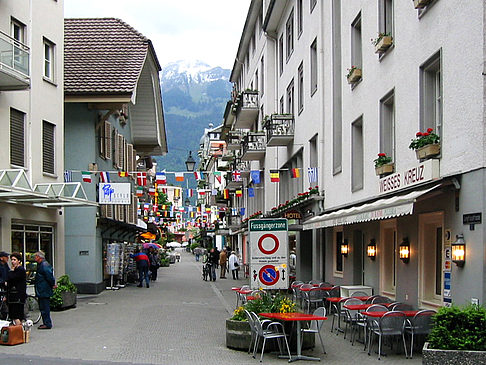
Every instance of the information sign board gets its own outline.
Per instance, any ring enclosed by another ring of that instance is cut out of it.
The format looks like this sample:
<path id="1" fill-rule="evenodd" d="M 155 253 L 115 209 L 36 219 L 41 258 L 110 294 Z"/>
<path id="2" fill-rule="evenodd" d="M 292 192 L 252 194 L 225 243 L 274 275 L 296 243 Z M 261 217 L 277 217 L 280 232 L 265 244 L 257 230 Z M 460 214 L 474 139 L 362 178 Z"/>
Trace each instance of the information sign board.
<path id="1" fill-rule="evenodd" d="M 126 205 L 131 204 L 131 183 L 99 183 L 99 204 L 107 204 L 116 205 L 114 204 Z"/>

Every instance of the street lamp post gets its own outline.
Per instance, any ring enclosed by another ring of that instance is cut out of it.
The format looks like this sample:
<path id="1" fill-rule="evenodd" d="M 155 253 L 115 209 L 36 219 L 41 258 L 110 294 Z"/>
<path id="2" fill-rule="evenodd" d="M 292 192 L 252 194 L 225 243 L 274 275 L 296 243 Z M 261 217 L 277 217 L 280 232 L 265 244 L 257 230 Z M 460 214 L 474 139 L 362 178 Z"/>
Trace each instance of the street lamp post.
<path id="1" fill-rule="evenodd" d="M 193 172 L 195 167 L 196 163 L 192 156 L 192 151 L 189 151 L 189 154 L 187 159 L 185 162 L 187 171 L 189 172 Z"/>

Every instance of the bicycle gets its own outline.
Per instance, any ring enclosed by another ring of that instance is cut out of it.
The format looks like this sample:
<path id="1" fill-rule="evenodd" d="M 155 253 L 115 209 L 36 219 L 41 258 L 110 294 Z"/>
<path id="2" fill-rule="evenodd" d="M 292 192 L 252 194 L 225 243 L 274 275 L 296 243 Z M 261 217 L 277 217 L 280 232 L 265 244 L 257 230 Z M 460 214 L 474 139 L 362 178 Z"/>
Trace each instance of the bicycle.
<path id="1" fill-rule="evenodd" d="M 39 322 L 41 318 L 41 314 L 37 297 L 28 294 L 24 305 L 24 311 L 26 320 L 30 319 L 35 324 Z"/>

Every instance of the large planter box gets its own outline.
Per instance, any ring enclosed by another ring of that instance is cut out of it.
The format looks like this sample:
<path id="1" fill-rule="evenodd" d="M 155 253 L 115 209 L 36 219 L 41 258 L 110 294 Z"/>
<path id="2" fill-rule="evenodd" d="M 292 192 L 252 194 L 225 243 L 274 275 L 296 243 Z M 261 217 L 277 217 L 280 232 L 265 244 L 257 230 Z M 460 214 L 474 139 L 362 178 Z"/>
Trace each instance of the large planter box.
<path id="1" fill-rule="evenodd" d="M 77 302 L 77 295 L 76 293 L 68 292 L 62 292 L 61 295 L 62 300 L 62 304 L 58 307 L 55 307 L 51 309 L 54 310 L 58 310 L 58 311 L 66 309 L 73 307 L 75 307 Z"/>
<path id="2" fill-rule="evenodd" d="M 250 327 L 247 321 L 235 321 L 227 318 L 226 323 L 226 346 L 232 349 L 244 351 L 247 351 L 250 345 L 251 335 Z M 315 334 L 305 334 L 302 349 L 309 349 L 315 347 Z M 265 352 L 278 351 L 278 346 L 276 341 L 267 341 L 265 348 Z M 296 349 L 296 332 L 295 327 L 290 337 L 290 342 L 289 344 L 291 351 L 295 353 Z M 288 335 L 292 327 L 292 323 L 285 323 L 285 330 Z M 261 351 L 261 346 L 260 344 L 259 351 Z M 263 341 L 259 341 L 261 345 Z"/>
<path id="3" fill-rule="evenodd" d="M 439 155 L 440 151 L 440 144 L 430 144 L 416 150 L 416 156 L 418 160 L 426 159 L 430 158 L 434 156 Z"/>
<path id="4" fill-rule="evenodd" d="M 362 70 L 359 68 L 357 68 L 353 70 L 349 76 L 347 76 L 347 80 L 349 84 L 353 84 L 360 80 L 362 77 Z"/>
<path id="5" fill-rule="evenodd" d="M 415 9 L 421 9 L 425 7 L 431 3 L 433 1 L 431 0 L 413 0 Z"/>
<path id="6" fill-rule="evenodd" d="M 393 43 L 393 39 L 392 36 L 383 36 L 375 46 L 375 53 L 382 53 L 386 51 L 392 44 Z"/>
<path id="7" fill-rule="evenodd" d="M 422 364 L 427 365 L 454 365 L 458 364 L 465 365 L 469 365 L 486 364 L 486 351 L 476 351 L 454 350 L 448 350 L 428 349 L 429 342 L 425 342 L 422 352 Z"/>
<path id="8" fill-rule="evenodd" d="M 390 164 L 386 164 L 379 167 L 375 167 L 375 172 L 377 176 L 380 176 L 390 174 L 394 172 L 394 163 L 388 163 Z"/>

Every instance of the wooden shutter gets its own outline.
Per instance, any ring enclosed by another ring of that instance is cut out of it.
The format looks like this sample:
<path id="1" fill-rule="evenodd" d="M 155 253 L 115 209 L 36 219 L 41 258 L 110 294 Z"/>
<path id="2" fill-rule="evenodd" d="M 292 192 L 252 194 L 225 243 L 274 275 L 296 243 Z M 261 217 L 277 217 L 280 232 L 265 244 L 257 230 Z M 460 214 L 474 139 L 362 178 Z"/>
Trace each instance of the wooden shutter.
<path id="1" fill-rule="evenodd" d="M 12 108 L 10 110 L 10 164 L 23 167 L 25 166 L 25 113 L 19 111 Z"/>
<path id="2" fill-rule="evenodd" d="M 127 144 L 127 159 L 128 161 L 127 166 L 127 170 L 130 174 L 133 170 L 134 172 L 133 159 L 133 145 L 131 144 Z"/>
<path id="3" fill-rule="evenodd" d="M 106 205 L 106 218 L 113 219 L 113 205 Z"/>
<path id="4" fill-rule="evenodd" d="M 111 123 L 105 121 L 104 128 L 104 155 L 105 159 L 110 159 L 112 158 L 112 154 L 111 131 Z"/>
<path id="5" fill-rule="evenodd" d="M 128 144 L 126 139 L 124 137 L 123 142 L 123 169 L 124 171 L 128 171 L 128 160 L 129 162 L 128 153 Z"/>
<path id="6" fill-rule="evenodd" d="M 137 169 L 137 154 L 135 149 L 133 149 L 132 158 L 132 167 L 134 168 L 131 170 L 135 172 Z M 135 176 L 134 174 L 133 176 Z"/>
<path id="7" fill-rule="evenodd" d="M 125 171 L 124 167 L 123 162 L 124 161 L 123 156 L 123 150 L 124 142 L 123 144 L 124 137 L 120 134 L 119 133 L 117 137 L 118 141 L 118 158 L 117 156 L 118 162 L 118 166 L 121 170 Z"/>
<path id="8" fill-rule="evenodd" d="M 116 131 L 116 129 L 114 129 L 113 137 L 114 145 L 114 150 L 113 163 L 115 168 L 120 168 L 119 155 L 119 143 L 118 138 L 119 134 Z"/>
<path id="9" fill-rule="evenodd" d="M 54 142 L 55 144 L 55 125 L 46 121 L 43 121 L 43 144 L 42 148 L 43 166 L 43 172 L 53 174 L 55 173 L 55 147 Z"/>

